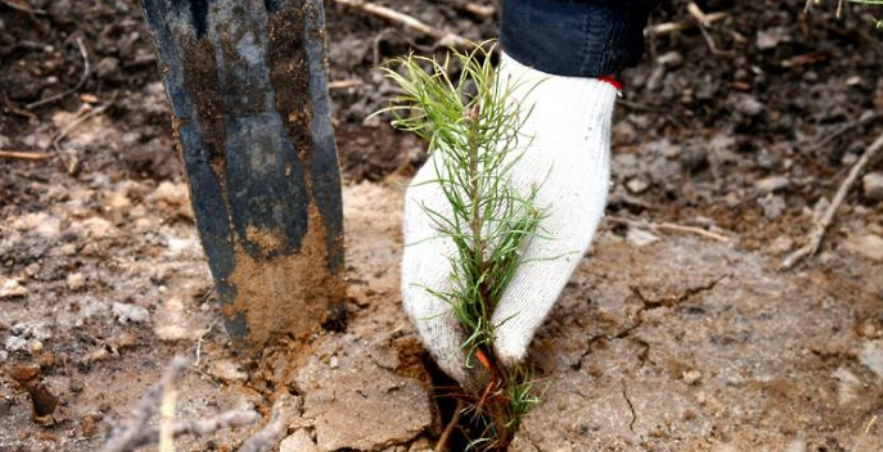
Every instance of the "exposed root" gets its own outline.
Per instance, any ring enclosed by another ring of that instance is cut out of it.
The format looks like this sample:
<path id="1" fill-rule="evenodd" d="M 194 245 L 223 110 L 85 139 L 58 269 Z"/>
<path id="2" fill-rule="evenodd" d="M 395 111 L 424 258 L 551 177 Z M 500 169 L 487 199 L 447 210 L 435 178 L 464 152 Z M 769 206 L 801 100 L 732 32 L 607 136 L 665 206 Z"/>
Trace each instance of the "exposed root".
<path id="1" fill-rule="evenodd" d="M 435 447 L 435 452 L 444 452 L 448 450 L 448 443 L 453 432 L 459 423 L 461 414 L 464 408 L 464 404 L 462 400 L 458 400 L 453 416 L 443 431 Z"/>

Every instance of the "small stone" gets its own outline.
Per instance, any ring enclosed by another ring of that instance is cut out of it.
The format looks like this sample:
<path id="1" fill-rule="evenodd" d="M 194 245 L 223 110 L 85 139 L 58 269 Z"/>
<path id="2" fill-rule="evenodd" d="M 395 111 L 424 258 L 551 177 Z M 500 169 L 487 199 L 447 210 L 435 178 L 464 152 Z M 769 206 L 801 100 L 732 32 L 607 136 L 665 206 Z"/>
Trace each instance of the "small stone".
<path id="1" fill-rule="evenodd" d="M 682 378 L 685 383 L 689 385 L 695 385 L 701 380 L 702 376 L 701 372 L 694 370 L 690 370 L 682 373 Z"/>
<path id="2" fill-rule="evenodd" d="M 779 195 L 774 195 L 773 193 L 769 193 L 763 198 L 758 201 L 762 208 L 766 219 L 773 220 L 781 216 L 787 207 L 783 196 Z"/>
<path id="3" fill-rule="evenodd" d="M 44 348 L 44 347 L 43 343 L 39 340 L 34 339 L 36 340 L 32 340 L 28 343 L 28 347 L 31 353 L 36 355 L 42 352 Z"/>
<path id="4" fill-rule="evenodd" d="M 638 194 L 645 192 L 650 186 L 649 182 L 641 178 L 634 178 L 629 180 L 626 185 L 629 190 L 633 193 Z"/>
<path id="5" fill-rule="evenodd" d="M 189 198 L 186 184 L 182 183 L 177 184 L 167 181 L 162 181 L 153 193 L 152 196 L 154 200 L 165 204 L 169 206 L 182 206 L 188 204 Z"/>
<path id="6" fill-rule="evenodd" d="M 663 54 L 656 58 L 656 63 L 668 67 L 675 67 L 679 66 L 683 63 L 684 59 L 683 55 L 676 51 L 670 51 Z"/>
<path id="7" fill-rule="evenodd" d="M 878 172 L 868 174 L 863 177 L 862 182 L 864 197 L 871 201 L 883 201 L 883 173 Z"/>
<path id="8" fill-rule="evenodd" d="M 67 275 L 67 284 L 68 288 L 72 291 L 77 291 L 81 289 L 85 286 L 85 276 L 81 273 L 72 273 Z"/>
<path id="9" fill-rule="evenodd" d="M 758 32 L 755 43 L 758 49 L 763 50 L 773 49 L 783 42 L 787 42 L 791 41 L 791 36 L 789 33 L 790 28 L 784 27 L 776 27 Z"/>
<path id="10" fill-rule="evenodd" d="M 118 321 L 125 324 L 130 322 L 139 323 L 147 322 L 149 319 L 149 312 L 144 308 L 130 304 L 125 304 L 117 302 L 113 304 L 112 311 L 117 317 Z"/>
<path id="11" fill-rule="evenodd" d="M 25 273 L 28 277 L 32 277 L 38 274 L 41 268 L 39 263 L 35 262 L 26 267 L 25 269 Z"/>
<path id="12" fill-rule="evenodd" d="M 75 254 L 76 254 L 77 249 L 75 244 L 71 243 L 68 243 L 63 245 L 58 249 L 60 254 L 64 256 L 71 256 Z"/>
<path id="13" fill-rule="evenodd" d="M 10 278 L 0 277 L 0 299 L 7 299 L 25 297 L 28 293 L 28 289 L 20 284 L 18 280 Z"/>
<path id="14" fill-rule="evenodd" d="M 111 57 L 106 57 L 100 60 L 99 60 L 95 67 L 95 72 L 98 78 L 105 79 L 113 76 L 119 72 L 119 68 L 120 64 L 118 59 Z"/>
<path id="15" fill-rule="evenodd" d="M 629 227 L 626 236 L 626 241 L 633 246 L 639 248 L 653 243 L 660 240 L 660 238 L 648 231 L 633 227 Z"/>
<path id="16" fill-rule="evenodd" d="M 339 366 L 339 360 L 336 356 L 332 356 L 329 361 L 329 367 L 332 369 L 337 369 Z"/>
<path id="17" fill-rule="evenodd" d="M 237 364 L 230 360 L 226 359 L 222 359 L 217 361 L 212 362 L 209 367 L 209 373 L 219 379 L 226 383 L 235 382 L 243 382 L 248 378 L 247 374 L 241 370 Z"/>
<path id="18" fill-rule="evenodd" d="M 114 225 L 109 221 L 99 217 L 91 217 L 79 222 L 74 225 L 75 230 L 88 237 L 94 239 L 99 239 L 109 237 L 117 232 Z"/>
<path id="19" fill-rule="evenodd" d="M 773 241 L 770 245 L 768 251 L 773 254 L 777 255 L 786 253 L 790 251 L 794 246 L 794 240 L 787 236 L 780 236 Z"/>
<path id="20" fill-rule="evenodd" d="M 771 193 L 785 189 L 790 185 L 790 180 L 783 176 L 772 176 L 756 181 L 755 184 L 756 189 L 763 194 Z"/>
<path id="21" fill-rule="evenodd" d="M 9 354 L 6 350 L 0 350 L 0 363 L 3 363 L 8 360 Z"/>
<path id="22" fill-rule="evenodd" d="M 18 336 L 11 336 L 6 339 L 5 345 L 5 349 L 9 352 L 15 352 L 20 350 L 24 350 L 27 346 L 27 342 L 25 339 Z"/>
<path id="23" fill-rule="evenodd" d="M 293 434 L 284 439 L 280 445 L 279 452 L 319 452 L 319 448 L 305 429 L 299 429 Z"/>
<path id="24" fill-rule="evenodd" d="M 127 209 L 131 206 L 131 202 L 126 194 L 122 192 L 112 192 L 105 196 L 103 200 L 103 207 L 105 211 L 111 211 Z"/>
<path id="25" fill-rule="evenodd" d="M 795 439 L 791 441 L 785 450 L 785 452 L 807 452 L 807 447 L 806 442 L 802 436 L 803 435 L 798 435 Z"/>
<path id="26" fill-rule="evenodd" d="M 851 254 L 874 261 L 883 262 L 883 237 L 872 234 L 867 234 L 859 236 L 853 236 L 847 239 L 844 243 L 844 249 Z"/>
<path id="27" fill-rule="evenodd" d="M 764 104 L 760 102 L 757 98 L 748 94 L 741 93 L 737 94 L 733 94 L 728 98 L 727 103 L 734 109 L 745 116 L 752 117 L 759 115 L 764 112 L 765 108 Z"/>
<path id="28" fill-rule="evenodd" d="M 50 215 L 46 212 L 38 212 L 22 215 L 12 222 L 12 228 L 25 232 L 30 232 L 32 231 L 45 238 L 51 238 L 55 237 L 60 233 L 61 223 L 60 219 Z"/>
<path id="29" fill-rule="evenodd" d="M 183 301 L 178 297 L 172 297 L 167 299 L 155 314 L 155 321 L 154 332 L 161 340 L 168 341 L 175 341 L 187 339 L 196 339 L 199 333 L 198 329 L 193 327 L 190 317 L 187 314 Z"/>
<path id="30" fill-rule="evenodd" d="M 47 340 L 52 337 L 52 331 L 45 322 L 31 321 L 26 322 L 20 322 L 15 324 L 12 329 L 13 334 L 19 336 L 30 339 Z"/>

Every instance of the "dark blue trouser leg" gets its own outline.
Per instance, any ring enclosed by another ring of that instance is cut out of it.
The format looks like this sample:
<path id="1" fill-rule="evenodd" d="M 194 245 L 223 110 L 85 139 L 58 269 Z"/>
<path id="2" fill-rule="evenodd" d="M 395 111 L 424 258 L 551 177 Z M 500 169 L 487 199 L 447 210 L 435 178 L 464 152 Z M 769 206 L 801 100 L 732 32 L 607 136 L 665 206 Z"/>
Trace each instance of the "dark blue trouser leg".
<path id="1" fill-rule="evenodd" d="M 324 16 L 321 0 L 143 0 L 145 15 L 156 42 L 161 73 L 172 108 L 174 127 L 185 164 L 197 226 L 223 308 L 227 330 L 235 340 L 260 346 L 273 337 L 286 334 L 299 336 L 311 333 L 345 297 L 340 179 L 329 109 L 324 50 Z"/>
<path id="2" fill-rule="evenodd" d="M 523 64 L 550 74 L 579 77 L 595 77 L 613 74 L 638 62 L 644 51 L 643 31 L 650 13 L 662 0 L 503 0 L 500 46 L 513 58 Z"/>

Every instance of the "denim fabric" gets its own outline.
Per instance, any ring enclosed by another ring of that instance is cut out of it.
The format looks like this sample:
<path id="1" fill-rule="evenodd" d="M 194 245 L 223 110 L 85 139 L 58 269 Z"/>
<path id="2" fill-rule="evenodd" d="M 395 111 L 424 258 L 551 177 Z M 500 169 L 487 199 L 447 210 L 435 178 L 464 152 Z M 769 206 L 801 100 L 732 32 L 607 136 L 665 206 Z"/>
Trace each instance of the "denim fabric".
<path id="1" fill-rule="evenodd" d="M 501 47 L 513 58 L 523 64 L 551 74 L 569 76 L 592 77 L 612 74 L 637 63 L 643 54 L 644 46 L 643 32 L 648 16 L 661 0 L 504 0 L 501 25 Z"/>

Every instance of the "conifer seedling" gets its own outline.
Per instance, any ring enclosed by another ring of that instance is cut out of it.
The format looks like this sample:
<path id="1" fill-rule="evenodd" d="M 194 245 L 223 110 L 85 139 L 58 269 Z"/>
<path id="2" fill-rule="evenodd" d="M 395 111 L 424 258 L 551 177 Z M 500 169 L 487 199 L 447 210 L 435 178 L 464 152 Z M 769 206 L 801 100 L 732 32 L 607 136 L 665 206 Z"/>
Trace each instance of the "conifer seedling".
<path id="1" fill-rule="evenodd" d="M 495 308 L 518 267 L 527 263 L 520 255 L 531 240 L 549 240 L 541 234 L 544 208 L 536 204 L 536 195 L 543 181 L 536 181 L 526 193 L 515 190 L 509 178 L 509 171 L 531 140 L 518 131 L 530 112 L 513 100 L 513 93 L 520 88 L 517 81 L 498 79 L 496 69 L 490 61 L 495 46 L 485 42 L 464 53 L 451 49 L 442 61 L 412 54 L 394 61 L 384 72 L 403 90 L 381 113 L 390 113 L 394 128 L 414 133 L 427 142 L 436 178 L 428 183 L 437 184 L 448 205 L 444 207 L 421 205 L 423 213 L 430 218 L 441 239 L 452 240 L 456 249 L 455 255 L 449 256 L 452 291 L 443 293 L 428 287 L 429 292 L 450 306 L 467 339 L 462 345 L 466 367 L 483 369 L 489 377 L 480 393 L 461 392 L 462 415 L 473 424 L 469 450 L 505 450 L 523 416 L 540 401 L 533 375 L 526 366 L 505 369 L 495 357 L 493 344 L 496 326 L 491 320 Z M 454 65 L 459 69 L 459 78 L 450 75 Z"/>

